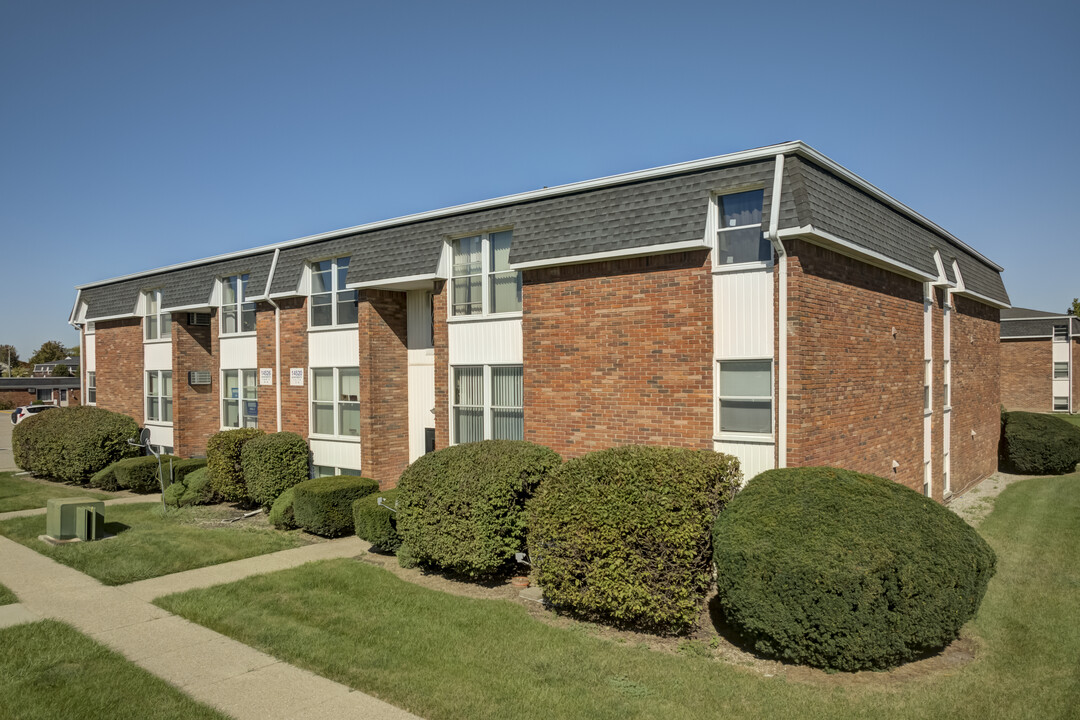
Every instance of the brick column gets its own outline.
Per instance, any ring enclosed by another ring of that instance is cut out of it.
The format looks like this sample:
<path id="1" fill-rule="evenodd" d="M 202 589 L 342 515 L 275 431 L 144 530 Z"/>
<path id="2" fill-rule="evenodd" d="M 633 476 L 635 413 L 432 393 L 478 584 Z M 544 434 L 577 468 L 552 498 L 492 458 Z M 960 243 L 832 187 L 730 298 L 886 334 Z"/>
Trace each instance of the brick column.
<path id="1" fill-rule="evenodd" d="M 263 367 L 272 369 L 275 385 L 262 386 L 257 378 L 258 416 L 258 427 L 269 434 L 277 431 L 277 408 L 276 385 L 282 378 L 278 378 L 279 370 L 276 366 L 276 335 L 275 308 L 267 302 L 257 302 L 256 309 L 257 368 L 255 368 L 257 375 Z M 285 370 L 285 380 L 288 381 L 288 370 Z"/>
<path id="2" fill-rule="evenodd" d="M 306 298 L 299 297 L 278 300 L 281 314 L 281 344 L 282 430 L 297 433 L 306 439 L 309 433 L 308 374 L 308 355 Z M 304 372 L 304 384 L 300 386 L 290 385 L 290 368 L 302 368 Z"/>
<path id="3" fill-rule="evenodd" d="M 188 313 L 177 313 L 173 315 L 172 332 L 173 364 L 173 414 L 174 452 L 181 457 L 204 456 L 209 437 L 220 430 L 220 387 L 218 332 L 218 317 L 215 311 L 208 326 L 188 324 Z M 210 372 L 210 385 L 190 385 L 188 373 L 192 371 Z"/>
<path id="4" fill-rule="evenodd" d="M 119 320 L 99 321 L 96 325 L 96 359 L 97 407 L 129 415 L 141 426 L 144 421 L 144 384 L 143 380 L 144 360 L 141 318 L 128 318 Z"/>
<path id="5" fill-rule="evenodd" d="M 382 488 L 393 488 L 409 459 L 407 319 L 406 293 L 370 290 L 361 294 L 358 311 L 359 330 L 360 381 L 362 464 L 361 472 L 366 476 L 379 481 Z"/>

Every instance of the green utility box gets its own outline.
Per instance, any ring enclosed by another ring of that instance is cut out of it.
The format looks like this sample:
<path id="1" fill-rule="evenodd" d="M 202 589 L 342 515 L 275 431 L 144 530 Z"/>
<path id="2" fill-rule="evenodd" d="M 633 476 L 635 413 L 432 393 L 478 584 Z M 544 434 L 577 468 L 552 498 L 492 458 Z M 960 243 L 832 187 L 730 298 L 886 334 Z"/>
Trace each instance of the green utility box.
<path id="1" fill-rule="evenodd" d="M 104 501 L 84 497 L 82 498 L 56 498 L 47 500 L 47 520 L 46 535 L 54 539 L 61 540 L 79 539 L 85 541 L 100 539 L 104 533 Z"/>

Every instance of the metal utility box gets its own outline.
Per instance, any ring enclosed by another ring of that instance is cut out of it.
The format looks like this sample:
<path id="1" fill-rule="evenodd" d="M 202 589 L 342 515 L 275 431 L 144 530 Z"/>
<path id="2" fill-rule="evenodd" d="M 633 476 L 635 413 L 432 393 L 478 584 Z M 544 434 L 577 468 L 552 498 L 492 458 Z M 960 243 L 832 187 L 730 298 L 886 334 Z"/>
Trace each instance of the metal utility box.
<path id="1" fill-rule="evenodd" d="M 86 541 L 100 539 L 104 533 L 104 501 L 83 497 L 81 498 L 56 498 L 47 500 L 47 514 L 46 533 L 49 537 L 60 540 L 80 539 Z"/>

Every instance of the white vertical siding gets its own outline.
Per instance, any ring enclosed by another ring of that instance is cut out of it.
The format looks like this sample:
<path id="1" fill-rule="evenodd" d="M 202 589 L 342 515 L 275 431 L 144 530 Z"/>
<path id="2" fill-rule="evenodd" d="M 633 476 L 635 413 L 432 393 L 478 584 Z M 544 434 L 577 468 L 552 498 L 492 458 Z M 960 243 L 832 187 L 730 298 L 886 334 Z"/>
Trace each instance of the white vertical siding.
<path id="1" fill-rule="evenodd" d="M 714 451 L 731 455 L 739 459 L 744 483 L 750 480 L 759 473 L 775 468 L 775 443 L 758 443 L 714 440 Z"/>
<path id="2" fill-rule="evenodd" d="M 465 322 L 452 322 L 448 324 L 448 352 L 450 365 L 512 364 L 523 363 L 522 322 L 520 317 L 502 320 L 488 320 Z"/>
<path id="3" fill-rule="evenodd" d="M 308 332 L 309 367 L 358 367 L 360 363 L 359 352 L 359 336 L 358 329 L 349 329 Z"/>
<path id="4" fill-rule="evenodd" d="M 253 336 L 243 337 L 220 337 L 220 369 L 255 369 L 257 365 L 257 338 Z"/>
<path id="5" fill-rule="evenodd" d="M 173 426 L 170 424 L 158 424 L 146 423 L 145 427 L 150 430 L 150 443 L 161 446 L 174 447 L 173 436 Z"/>
<path id="6" fill-rule="evenodd" d="M 96 334 L 84 335 L 85 347 L 83 361 L 85 371 L 90 372 L 96 371 Z"/>
<path id="7" fill-rule="evenodd" d="M 144 343 L 144 367 L 146 371 L 155 370 L 172 370 L 172 342 L 151 342 L 149 343 Z"/>
<path id="8" fill-rule="evenodd" d="M 312 464 L 351 469 L 362 469 L 361 458 L 362 453 L 360 443 L 355 442 L 320 439 L 310 439 L 309 444 L 312 454 Z"/>
<path id="9" fill-rule="evenodd" d="M 407 299 L 408 321 L 407 325 L 408 363 L 409 441 L 411 463 L 425 452 L 425 429 L 435 427 L 434 405 L 435 401 L 435 365 L 431 337 L 432 321 L 429 291 L 408 291 Z"/>

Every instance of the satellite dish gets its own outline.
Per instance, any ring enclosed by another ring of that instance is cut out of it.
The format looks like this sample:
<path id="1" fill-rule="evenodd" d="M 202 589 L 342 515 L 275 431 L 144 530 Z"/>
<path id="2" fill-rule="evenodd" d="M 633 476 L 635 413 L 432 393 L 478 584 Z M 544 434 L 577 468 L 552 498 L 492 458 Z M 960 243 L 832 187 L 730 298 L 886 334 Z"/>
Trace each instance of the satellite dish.
<path id="1" fill-rule="evenodd" d="M 149 444 L 151 436 L 151 432 L 149 428 L 144 428 L 140 431 L 139 440 L 139 444 L 145 446 Z"/>

